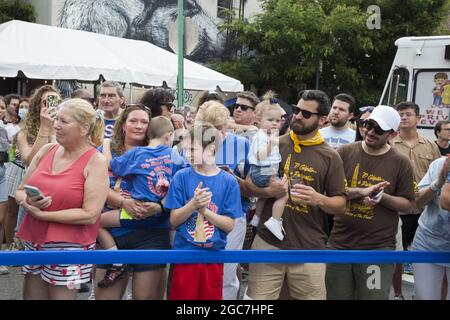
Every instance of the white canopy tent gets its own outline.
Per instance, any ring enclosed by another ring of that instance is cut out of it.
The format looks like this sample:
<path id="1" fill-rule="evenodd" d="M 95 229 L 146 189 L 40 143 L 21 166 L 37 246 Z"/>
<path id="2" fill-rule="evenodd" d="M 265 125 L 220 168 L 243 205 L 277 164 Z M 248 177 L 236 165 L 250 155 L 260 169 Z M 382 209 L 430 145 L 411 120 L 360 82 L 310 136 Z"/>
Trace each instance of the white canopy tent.
<path id="1" fill-rule="evenodd" d="M 161 86 L 165 81 L 170 88 L 177 88 L 177 55 L 144 41 L 132 40 L 76 30 L 67 29 L 13 20 L 0 25 L 0 77 L 16 77 L 21 70 L 27 78 L 36 79 L 95 81 L 102 75 L 104 79 L 134 84 L 154 86 Z M 224 92 L 235 92 L 243 90 L 243 85 L 237 80 L 186 59 L 184 59 L 184 88 L 191 90 L 213 90 L 218 87 Z"/>

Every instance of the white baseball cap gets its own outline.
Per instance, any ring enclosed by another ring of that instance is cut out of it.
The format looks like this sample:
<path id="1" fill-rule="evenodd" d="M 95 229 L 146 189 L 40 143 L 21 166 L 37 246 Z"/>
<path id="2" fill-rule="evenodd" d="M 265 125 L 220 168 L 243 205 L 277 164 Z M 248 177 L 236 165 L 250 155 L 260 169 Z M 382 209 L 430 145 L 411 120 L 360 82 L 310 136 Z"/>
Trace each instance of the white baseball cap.
<path id="1" fill-rule="evenodd" d="M 385 105 L 380 105 L 375 107 L 368 119 L 372 119 L 377 122 L 381 129 L 385 131 L 393 130 L 398 131 L 400 125 L 401 119 L 399 113 L 392 107 Z"/>

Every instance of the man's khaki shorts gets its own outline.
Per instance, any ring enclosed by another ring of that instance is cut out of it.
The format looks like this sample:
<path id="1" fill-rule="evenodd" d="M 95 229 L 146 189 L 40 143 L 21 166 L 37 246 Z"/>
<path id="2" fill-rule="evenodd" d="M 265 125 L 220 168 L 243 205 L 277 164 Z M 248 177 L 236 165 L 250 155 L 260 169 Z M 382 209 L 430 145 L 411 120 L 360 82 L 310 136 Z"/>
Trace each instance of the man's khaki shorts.
<path id="1" fill-rule="evenodd" d="M 259 300 L 275 300 L 279 298 L 280 292 L 286 276 L 290 295 L 292 298 L 300 300 L 326 300 L 325 278 L 326 264 L 287 264 L 275 263 L 271 264 L 259 263 L 250 264 L 247 295 L 252 299 Z M 256 250 L 280 250 L 280 249 L 267 243 L 257 235 L 254 240 L 251 249 Z"/>

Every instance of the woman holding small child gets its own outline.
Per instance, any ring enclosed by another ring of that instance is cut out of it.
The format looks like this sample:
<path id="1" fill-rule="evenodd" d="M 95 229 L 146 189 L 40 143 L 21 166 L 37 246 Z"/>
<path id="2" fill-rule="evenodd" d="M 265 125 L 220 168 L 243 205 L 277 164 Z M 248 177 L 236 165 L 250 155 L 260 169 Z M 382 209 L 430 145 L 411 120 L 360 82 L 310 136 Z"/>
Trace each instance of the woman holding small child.
<path id="1" fill-rule="evenodd" d="M 169 232 L 169 215 L 162 210 L 162 203 L 172 176 L 177 170 L 182 161 L 173 151 L 171 147 L 174 129 L 169 119 L 161 116 L 151 119 L 151 111 L 141 103 L 127 106 L 115 124 L 113 140 L 104 144 L 102 150 L 106 157 L 110 159 L 111 177 L 110 187 L 121 191 L 110 190 L 108 201 L 109 211 L 102 214 L 102 227 L 109 228 L 114 227 L 108 231 L 102 228 L 99 234 L 99 242 L 103 249 L 115 250 L 120 249 L 170 249 Z M 164 294 L 165 264 L 157 264 L 126 265 L 117 264 L 110 266 L 98 265 L 95 278 L 98 285 L 95 296 L 97 300 L 108 299 L 120 300 L 125 290 L 129 275 L 132 275 L 132 291 L 133 299 L 162 299 Z M 121 186 L 115 188 L 116 183 Z"/>

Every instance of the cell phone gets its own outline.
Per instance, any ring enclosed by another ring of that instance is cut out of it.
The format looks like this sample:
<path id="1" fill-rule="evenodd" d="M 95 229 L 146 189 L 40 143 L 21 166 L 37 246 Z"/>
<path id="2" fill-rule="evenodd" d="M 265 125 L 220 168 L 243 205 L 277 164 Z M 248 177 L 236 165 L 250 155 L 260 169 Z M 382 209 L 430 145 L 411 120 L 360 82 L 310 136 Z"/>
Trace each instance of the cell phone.
<path id="1" fill-rule="evenodd" d="M 48 95 L 47 98 L 47 107 L 49 111 L 49 113 L 52 117 L 55 116 L 59 105 L 61 103 L 61 99 L 56 95 Z"/>
<path id="2" fill-rule="evenodd" d="M 373 192 L 368 196 L 373 199 L 377 199 L 384 193 L 383 189 L 380 189 L 380 190 Z"/>
<path id="3" fill-rule="evenodd" d="M 27 196 L 32 197 L 39 196 L 38 200 L 40 200 L 44 198 L 44 194 L 41 192 L 39 188 L 29 185 L 24 185 L 24 189 Z"/>

